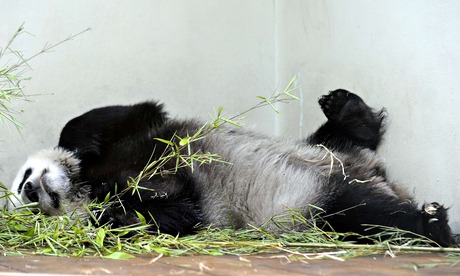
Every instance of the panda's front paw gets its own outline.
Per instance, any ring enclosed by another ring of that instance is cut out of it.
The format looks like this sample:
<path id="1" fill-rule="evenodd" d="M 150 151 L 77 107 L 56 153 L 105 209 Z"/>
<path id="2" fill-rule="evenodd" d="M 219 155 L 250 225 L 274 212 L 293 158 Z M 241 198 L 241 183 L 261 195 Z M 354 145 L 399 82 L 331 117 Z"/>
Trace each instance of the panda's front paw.
<path id="1" fill-rule="evenodd" d="M 109 225 L 113 228 L 118 228 L 126 226 L 135 225 L 139 225 L 140 221 L 137 215 L 133 212 L 125 212 L 122 208 L 118 207 L 109 207 L 103 211 L 95 218 L 98 220 L 98 224 L 102 226 L 103 225 Z"/>
<path id="2" fill-rule="evenodd" d="M 450 246 L 456 244 L 454 237 L 448 224 L 448 218 L 447 209 L 443 206 L 436 202 L 433 202 L 428 204 L 424 204 L 422 208 L 423 224 L 425 235 L 426 236 L 442 246 Z"/>
<path id="3" fill-rule="evenodd" d="M 334 121 L 338 121 L 343 115 L 343 109 L 347 103 L 351 100 L 355 100 L 360 99 L 358 96 L 346 90 L 342 89 L 331 91 L 328 95 L 324 95 L 319 99 L 319 103 L 321 108 L 328 119 Z"/>

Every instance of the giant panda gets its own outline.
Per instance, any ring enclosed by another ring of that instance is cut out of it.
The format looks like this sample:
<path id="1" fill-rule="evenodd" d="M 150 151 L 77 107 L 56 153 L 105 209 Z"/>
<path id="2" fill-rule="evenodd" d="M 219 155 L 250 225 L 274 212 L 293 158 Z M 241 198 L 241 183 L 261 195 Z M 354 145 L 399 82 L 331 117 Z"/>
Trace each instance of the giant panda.
<path id="1" fill-rule="evenodd" d="M 69 121 L 62 130 L 58 146 L 50 150 L 44 150 L 30 157 L 19 171 L 12 185 L 13 196 L 8 205 L 11 210 L 28 203 L 35 202 L 42 213 L 52 215 L 67 213 L 82 215 L 86 204 L 93 200 L 104 201 L 110 195 L 114 202 L 99 215 L 99 223 L 108 223 L 115 227 L 137 224 L 143 216 L 150 225 L 149 231 L 184 235 L 193 233 L 198 225 L 241 228 L 250 225 L 276 229 L 279 225 L 270 219 L 294 209 L 323 228 L 340 232 L 352 232 L 361 235 L 376 234 L 382 229 L 371 225 L 397 228 L 427 237 L 440 246 L 449 246 L 456 243 L 448 224 L 447 209 L 435 202 L 419 206 L 405 190 L 387 179 L 385 166 L 376 153 L 384 132 L 385 110 L 374 111 L 357 95 L 341 88 L 319 98 L 319 104 L 327 118 L 327 122 L 306 139 L 297 140 L 280 137 L 271 137 L 249 130 L 229 125 L 222 125 L 183 148 L 180 154 L 197 153 L 214 153 L 222 160 L 176 168 L 177 159 L 167 160 L 153 177 L 138 177 L 146 165 L 163 157 L 171 143 L 179 144 L 183 139 L 208 129 L 202 121 L 171 119 L 158 102 L 146 102 L 128 106 L 111 106 L 94 109 Z M 307 230 L 307 223 L 291 226 L 297 230 Z M 129 185 L 137 178 L 137 189 Z"/>

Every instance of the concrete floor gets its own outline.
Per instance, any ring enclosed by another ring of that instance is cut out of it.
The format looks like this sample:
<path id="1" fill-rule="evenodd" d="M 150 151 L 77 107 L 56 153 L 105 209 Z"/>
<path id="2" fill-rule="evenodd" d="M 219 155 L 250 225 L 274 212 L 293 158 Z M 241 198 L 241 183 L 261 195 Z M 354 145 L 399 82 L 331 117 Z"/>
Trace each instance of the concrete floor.
<path id="1" fill-rule="evenodd" d="M 399 275 L 460 275 L 460 258 L 449 258 L 445 255 L 439 254 L 418 254 L 414 255 L 400 255 L 393 257 L 380 255 L 354 258 L 343 261 L 330 259 L 295 261 L 291 261 L 284 255 L 267 255 L 240 257 L 234 256 L 222 256 L 218 257 L 204 256 L 169 257 L 143 256 L 127 260 L 114 260 L 95 258 L 79 258 L 36 256 L 9 256 L 0 258 L 0 275 L 134 275 L 272 275 Z"/>

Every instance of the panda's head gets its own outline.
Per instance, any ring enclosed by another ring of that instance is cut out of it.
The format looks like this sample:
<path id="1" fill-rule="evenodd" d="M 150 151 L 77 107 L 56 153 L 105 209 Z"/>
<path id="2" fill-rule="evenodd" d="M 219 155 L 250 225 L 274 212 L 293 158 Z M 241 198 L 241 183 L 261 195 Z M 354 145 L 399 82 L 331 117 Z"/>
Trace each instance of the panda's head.
<path id="1" fill-rule="evenodd" d="M 9 199 L 7 205 L 8 209 L 13 211 L 25 204 L 36 203 L 41 212 L 47 215 L 59 215 L 65 212 L 77 212 L 83 210 L 83 204 L 88 202 L 88 191 L 76 183 L 79 173 L 79 159 L 75 157 L 73 153 L 64 149 L 58 148 L 47 150 L 43 150 L 29 157 L 26 162 L 20 169 L 16 177 L 13 182 L 11 189 L 12 194 Z"/>

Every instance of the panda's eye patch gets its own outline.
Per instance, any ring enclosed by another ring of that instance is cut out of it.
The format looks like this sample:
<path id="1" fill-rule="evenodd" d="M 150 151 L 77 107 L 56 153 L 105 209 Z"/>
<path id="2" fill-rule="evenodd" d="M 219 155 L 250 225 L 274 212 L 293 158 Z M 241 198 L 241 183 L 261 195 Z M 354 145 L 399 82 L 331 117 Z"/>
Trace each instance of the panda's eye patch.
<path id="1" fill-rule="evenodd" d="M 22 180 L 20 184 L 19 185 L 18 190 L 18 194 L 20 194 L 22 192 L 23 186 L 25 182 L 29 177 L 32 173 L 32 169 L 30 168 L 28 168 L 25 172 Z"/>

